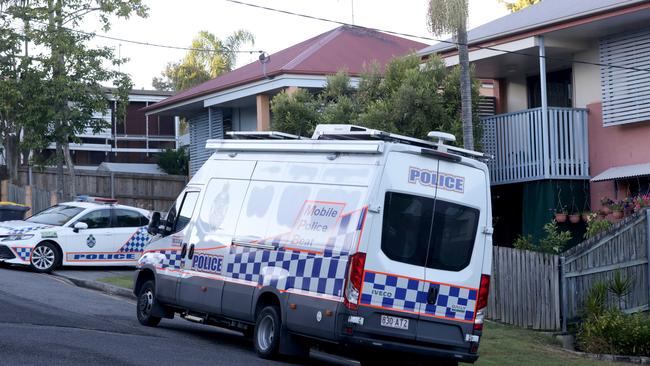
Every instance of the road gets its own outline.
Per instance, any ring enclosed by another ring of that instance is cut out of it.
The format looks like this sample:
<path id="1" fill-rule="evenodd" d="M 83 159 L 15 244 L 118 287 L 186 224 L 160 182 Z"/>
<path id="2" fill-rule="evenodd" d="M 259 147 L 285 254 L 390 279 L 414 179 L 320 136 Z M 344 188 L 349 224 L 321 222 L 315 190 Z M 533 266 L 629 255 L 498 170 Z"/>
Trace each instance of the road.
<path id="1" fill-rule="evenodd" d="M 181 319 L 163 320 L 157 328 L 142 327 L 136 319 L 134 301 L 110 296 L 94 291 L 77 287 L 56 276 L 32 273 L 25 268 L 0 268 L 0 365 L 156 365 L 190 364 L 194 366 L 203 365 L 281 365 L 290 363 L 262 360 L 257 357 L 252 348 L 252 342 L 238 333 L 188 322 Z M 312 352 L 312 358 L 308 363 L 317 365 L 352 364 L 347 361 Z"/>

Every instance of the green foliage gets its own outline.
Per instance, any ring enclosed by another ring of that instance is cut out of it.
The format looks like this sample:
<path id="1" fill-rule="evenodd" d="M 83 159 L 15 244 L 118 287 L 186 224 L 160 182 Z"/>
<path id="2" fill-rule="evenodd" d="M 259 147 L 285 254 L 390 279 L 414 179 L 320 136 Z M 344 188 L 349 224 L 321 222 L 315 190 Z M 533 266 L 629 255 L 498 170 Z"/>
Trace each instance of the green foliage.
<path id="1" fill-rule="evenodd" d="M 459 139 L 457 143 L 462 144 L 462 128 L 460 118 L 460 102 L 459 73 L 456 68 L 447 69 L 439 57 L 433 57 L 423 66 L 416 54 L 393 59 L 387 66 L 383 74 L 377 64 L 370 64 L 360 78 L 358 88 L 351 87 L 349 76 L 343 70 L 329 77 L 325 88 L 318 96 L 301 89 L 292 93 L 283 92 L 275 96 L 271 103 L 273 118 L 273 129 L 305 136 L 309 135 L 317 124 L 354 124 L 415 137 L 426 139 L 429 131 L 438 130 L 454 133 Z M 478 84 L 474 83 L 472 91 L 476 101 L 474 108 L 478 109 Z M 476 117 L 476 133 L 480 136 L 481 128 Z"/>
<path id="2" fill-rule="evenodd" d="M 465 27 L 466 19 L 468 15 L 468 0 L 429 0 L 427 23 L 431 33 L 436 34 L 455 33 L 460 26 Z"/>
<path id="3" fill-rule="evenodd" d="M 182 148 L 175 150 L 171 149 L 167 149 L 161 153 L 158 154 L 158 164 L 160 168 L 164 171 L 169 174 L 180 175 L 188 175 L 189 169 L 189 157 L 186 150 Z"/>
<path id="4" fill-rule="evenodd" d="M 153 77 L 152 84 L 155 89 L 181 91 L 195 86 L 232 70 L 236 64 L 237 51 L 246 43 L 254 44 L 254 37 L 248 30 L 237 30 L 223 41 L 215 35 L 207 31 L 202 31 L 192 40 L 191 49 L 181 61 L 168 63 L 161 77 Z M 214 50 L 214 52 L 207 52 L 203 50 Z"/>
<path id="5" fill-rule="evenodd" d="M 634 284 L 634 279 L 630 277 L 623 277 L 620 271 L 615 271 L 613 279 L 609 283 L 608 290 L 616 296 L 618 301 L 619 310 L 623 310 L 625 307 L 624 299 L 631 291 Z"/>
<path id="6" fill-rule="evenodd" d="M 511 12 L 516 12 L 525 8 L 529 6 L 534 5 L 540 2 L 542 0 L 499 0 L 499 2 L 505 5 L 507 9 Z"/>
<path id="7" fill-rule="evenodd" d="M 534 241 L 531 235 L 521 236 L 514 241 L 513 245 L 515 248 L 555 254 L 562 252 L 567 246 L 571 239 L 571 235 L 570 231 L 559 231 L 557 224 L 553 219 L 552 221 L 544 225 L 545 236 L 536 243 Z"/>
<path id="8" fill-rule="evenodd" d="M 587 224 L 585 233 L 584 234 L 584 239 L 589 239 L 594 237 L 603 232 L 610 230 L 613 225 L 611 222 L 605 219 L 600 219 L 597 214 L 592 214 Z"/>
<path id="9" fill-rule="evenodd" d="M 628 315 L 616 309 L 612 309 L 604 312 L 600 315 L 589 319 L 582 324 L 577 335 L 577 342 L 580 349 L 590 353 L 605 354 L 613 354 L 639 356 L 650 356 L 650 320 L 647 314 L 638 314 Z"/>
<path id="10" fill-rule="evenodd" d="M 607 297 L 608 291 L 608 286 L 604 281 L 600 281 L 595 283 L 589 291 L 585 299 L 583 314 L 584 319 L 591 319 L 596 318 L 600 316 L 605 312 L 606 308 Z"/>

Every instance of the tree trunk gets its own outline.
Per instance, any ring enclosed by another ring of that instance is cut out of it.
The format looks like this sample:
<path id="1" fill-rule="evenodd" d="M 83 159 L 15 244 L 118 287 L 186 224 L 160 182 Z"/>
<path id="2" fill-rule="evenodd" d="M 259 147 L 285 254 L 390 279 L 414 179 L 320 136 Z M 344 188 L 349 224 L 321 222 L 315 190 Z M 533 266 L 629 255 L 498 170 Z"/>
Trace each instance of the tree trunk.
<path id="1" fill-rule="evenodd" d="M 74 165 L 71 156 L 69 147 L 69 143 L 65 142 L 67 143 L 62 144 L 66 165 L 67 165 L 70 178 L 70 194 L 73 199 L 76 195 L 76 175 L 74 169 Z"/>
<path id="2" fill-rule="evenodd" d="M 457 35 L 459 56 L 460 74 L 461 113 L 463 136 L 463 148 L 473 150 L 475 145 L 474 144 L 472 114 L 472 106 L 471 83 L 469 60 L 466 27 L 464 21 L 463 24 L 457 28 Z"/>
<path id="3" fill-rule="evenodd" d="M 18 173 L 18 169 L 20 161 L 19 152 L 19 137 L 10 133 L 7 133 L 4 146 L 5 150 L 5 156 L 7 169 L 7 173 L 11 182 L 15 184 L 19 184 Z"/>
<path id="4" fill-rule="evenodd" d="M 60 142 L 56 142 L 56 151 L 57 173 L 57 193 L 59 200 L 63 200 L 67 199 L 64 177 L 63 162 L 63 150 Z"/>

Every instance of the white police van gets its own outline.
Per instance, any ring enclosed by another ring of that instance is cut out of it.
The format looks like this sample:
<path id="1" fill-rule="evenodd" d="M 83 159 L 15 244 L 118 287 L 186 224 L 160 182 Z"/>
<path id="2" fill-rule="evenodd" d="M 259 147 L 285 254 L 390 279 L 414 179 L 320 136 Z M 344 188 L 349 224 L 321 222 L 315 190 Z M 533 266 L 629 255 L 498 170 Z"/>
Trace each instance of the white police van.
<path id="1" fill-rule="evenodd" d="M 481 154 L 443 144 L 454 136 L 432 131 L 436 143 L 349 125 L 319 125 L 311 140 L 274 132 L 233 133 L 231 139 L 208 141 L 207 148 L 217 150 L 190 181 L 160 226 L 160 213 L 153 214 L 150 230 L 157 235 L 139 261 L 133 292 L 138 296 L 137 317 L 142 324 L 153 325 L 178 313 L 187 320 L 238 329 L 253 336 L 256 351 L 264 358 L 279 354 L 306 354 L 311 343 L 349 353 L 367 363 L 406 353 L 451 363 L 476 361 L 487 300 L 491 267 L 492 240 L 491 209 L 488 171 Z M 378 351 L 363 352 L 368 347 Z"/>

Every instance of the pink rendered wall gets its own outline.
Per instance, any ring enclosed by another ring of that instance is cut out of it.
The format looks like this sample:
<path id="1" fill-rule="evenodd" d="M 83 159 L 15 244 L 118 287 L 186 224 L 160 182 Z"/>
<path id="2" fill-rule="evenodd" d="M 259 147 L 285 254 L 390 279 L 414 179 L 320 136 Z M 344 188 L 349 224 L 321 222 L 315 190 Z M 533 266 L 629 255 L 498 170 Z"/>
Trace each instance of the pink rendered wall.
<path id="1" fill-rule="evenodd" d="M 590 175 L 593 177 L 612 167 L 650 162 L 650 122 L 643 122 L 607 127 L 602 126 L 602 104 L 598 102 L 587 105 L 588 111 L 588 131 Z M 605 196 L 614 199 L 621 199 L 626 196 L 627 187 L 619 186 L 619 191 L 615 193 L 615 185 L 613 181 L 590 183 L 591 201 L 592 211 L 601 208 L 600 199 Z"/>

